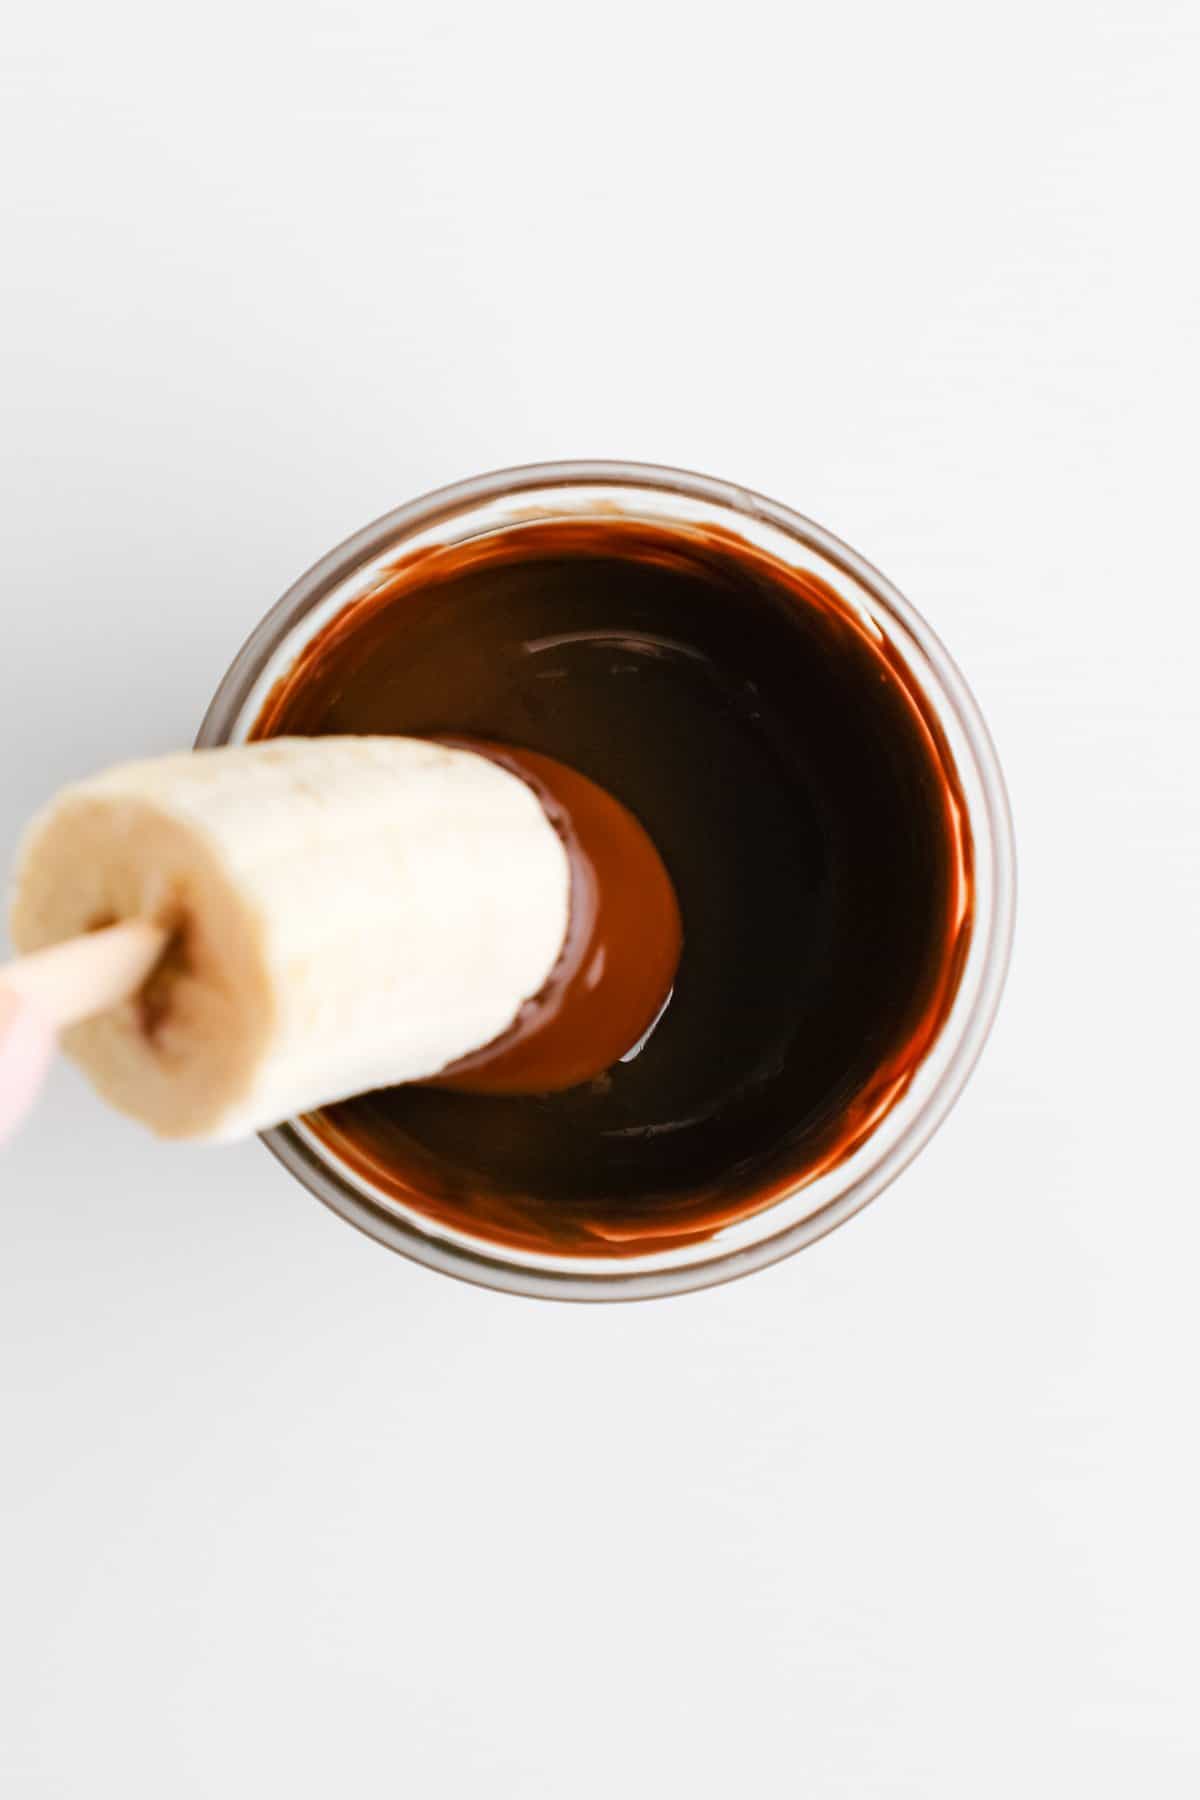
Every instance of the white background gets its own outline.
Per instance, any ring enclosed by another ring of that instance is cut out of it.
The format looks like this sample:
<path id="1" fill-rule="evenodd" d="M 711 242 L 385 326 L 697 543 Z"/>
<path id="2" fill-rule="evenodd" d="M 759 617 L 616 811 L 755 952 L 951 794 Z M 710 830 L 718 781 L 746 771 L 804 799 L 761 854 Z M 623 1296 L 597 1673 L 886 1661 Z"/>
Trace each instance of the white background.
<path id="1" fill-rule="evenodd" d="M 0 158 L 4 178 L 0 846 L 60 781 L 117 758 L 185 745 L 241 637 L 303 567 L 361 523 L 427 487 L 507 462 L 596 454 L 680 463 L 756 486 L 828 524 L 883 567 L 943 633 L 977 690 L 1009 774 L 1023 869 L 1016 956 L 1004 1012 L 974 1083 L 937 1141 L 876 1207 L 803 1256 L 733 1287 L 650 1306 L 570 1309 L 474 1292 L 393 1258 L 322 1211 L 253 1144 L 223 1152 L 158 1147 L 103 1110 L 66 1068 L 0 1173 L 0 1785 L 15 1800 L 101 1795 L 598 1796 L 1187 1796 L 1198 1792 L 1195 1081 L 1200 824 L 1197 779 L 1195 116 L 1200 24 L 1188 1 L 676 6 L 219 0 L 202 7 L 32 3 L 6 29 Z"/>

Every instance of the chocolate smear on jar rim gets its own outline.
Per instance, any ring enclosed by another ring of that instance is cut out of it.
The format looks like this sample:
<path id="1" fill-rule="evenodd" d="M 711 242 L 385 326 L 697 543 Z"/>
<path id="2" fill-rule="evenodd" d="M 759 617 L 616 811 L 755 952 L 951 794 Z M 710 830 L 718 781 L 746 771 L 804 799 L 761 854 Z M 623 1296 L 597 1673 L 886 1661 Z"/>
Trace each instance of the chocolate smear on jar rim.
<path id="1" fill-rule="evenodd" d="M 972 846 L 958 773 L 934 710 L 896 646 L 819 578 L 781 563 L 730 531 L 605 517 L 540 521 L 413 554 L 324 626 L 268 695 L 250 736 L 383 732 L 477 741 L 528 761 L 547 756 L 610 794 L 643 825 L 670 875 L 682 920 L 682 957 L 665 1006 L 627 1056 L 590 1081 L 532 1095 L 457 1091 L 436 1083 L 380 1090 L 310 1115 L 308 1127 L 350 1169 L 430 1222 L 490 1243 L 559 1256 L 628 1257 L 697 1243 L 832 1169 L 856 1151 L 906 1091 L 950 1013 L 972 931 Z M 623 902 L 636 915 L 636 880 Z"/>

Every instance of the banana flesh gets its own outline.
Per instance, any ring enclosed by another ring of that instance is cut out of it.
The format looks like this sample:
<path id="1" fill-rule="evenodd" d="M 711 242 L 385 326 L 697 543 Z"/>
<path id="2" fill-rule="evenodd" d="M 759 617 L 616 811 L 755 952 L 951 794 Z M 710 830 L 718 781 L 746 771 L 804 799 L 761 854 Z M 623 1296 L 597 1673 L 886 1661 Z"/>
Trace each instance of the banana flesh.
<path id="1" fill-rule="evenodd" d="M 19 850 L 10 925 L 21 954 L 129 917 L 153 919 L 172 932 L 165 958 L 140 993 L 64 1033 L 64 1044 L 104 1098 L 163 1137 L 229 1140 L 359 1092 L 430 1076 L 499 1036 L 550 976 L 568 931 L 571 877 L 566 849 L 530 787 L 512 772 L 470 751 L 404 738 L 275 739 L 127 764 L 65 789 L 31 825 Z"/>

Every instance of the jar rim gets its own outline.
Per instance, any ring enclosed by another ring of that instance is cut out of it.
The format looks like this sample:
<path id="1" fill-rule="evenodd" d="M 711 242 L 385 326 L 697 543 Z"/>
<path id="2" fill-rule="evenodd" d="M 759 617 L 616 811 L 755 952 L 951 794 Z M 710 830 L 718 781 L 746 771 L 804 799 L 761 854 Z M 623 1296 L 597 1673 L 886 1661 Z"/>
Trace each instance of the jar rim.
<path id="1" fill-rule="evenodd" d="M 589 1301 L 650 1298 L 716 1285 L 769 1265 L 813 1243 L 862 1209 L 907 1166 L 943 1122 L 974 1068 L 995 1017 L 1008 967 L 1015 911 L 1015 847 L 1006 789 L 994 746 L 972 692 L 937 634 L 880 571 L 824 527 L 778 502 L 729 481 L 656 464 L 600 460 L 539 463 L 501 469 L 433 490 L 383 515 L 333 548 L 294 583 L 252 631 L 222 678 L 196 737 L 197 748 L 233 742 L 250 727 L 265 689 L 325 620 L 368 588 L 371 568 L 425 537 L 516 502 L 516 514 L 497 514 L 484 529 L 501 530 L 527 520 L 533 495 L 544 495 L 545 516 L 578 515 L 604 494 L 612 504 L 636 494 L 693 508 L 673 522 L 688 524 L 697 510 L 734 531 L 780 541 L 827 570 L 922 664 L 914 674 L 952 740 L 976 852 L 976 917 L 959 992 L 922 1067 L 922 1080 L 893 1106 L 886 1122 L 820 1183 L 799 1186 L 683 1253 L 586 1260 L 529 1253 L 455 1235 L 367 1190 L 299 1120 L 262 1133 L 265 1146 L 322 1203 L 383 1245 L 436 1270 L 479 1285 L 535 1297 Z M 655 514 L 669 526 L 673 514 Z"/>

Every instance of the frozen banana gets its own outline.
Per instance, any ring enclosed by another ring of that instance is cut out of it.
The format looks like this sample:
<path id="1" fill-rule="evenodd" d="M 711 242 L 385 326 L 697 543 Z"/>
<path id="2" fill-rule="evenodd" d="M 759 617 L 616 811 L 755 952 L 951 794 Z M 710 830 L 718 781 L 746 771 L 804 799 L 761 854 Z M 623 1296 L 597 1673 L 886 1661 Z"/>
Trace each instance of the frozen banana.
<path id="1" fill-rule="evenodd" d="M 497 1038 L 551 974 L 567 936 L 572 880 L 567 850 L 531 787 L 512 771 L 470 750 L 405 738 L 271 739 L 124 765 L 65 789 L 31 825 L 19 850 L 10 923 L 17 951 L 27 953 L 127 919 L 144 919 L 165 928 L 167 948 L 136 992 L 66 1030 L 62 1041 L 104 1098 L 164 1136 L 231 1139 L 356 1093 L 432 1075 Z"/>

